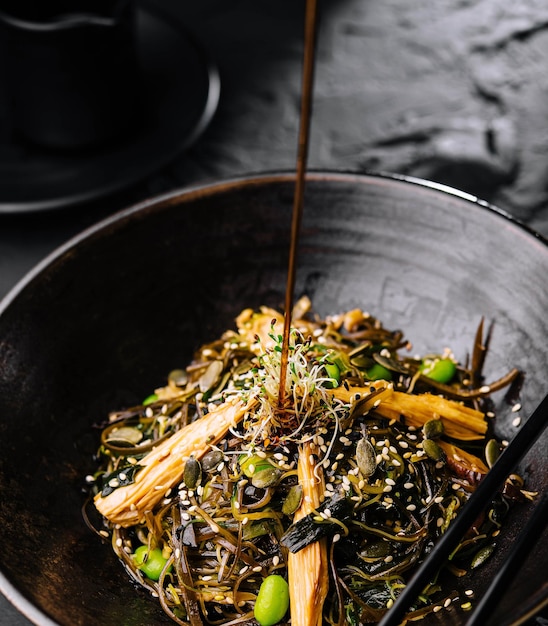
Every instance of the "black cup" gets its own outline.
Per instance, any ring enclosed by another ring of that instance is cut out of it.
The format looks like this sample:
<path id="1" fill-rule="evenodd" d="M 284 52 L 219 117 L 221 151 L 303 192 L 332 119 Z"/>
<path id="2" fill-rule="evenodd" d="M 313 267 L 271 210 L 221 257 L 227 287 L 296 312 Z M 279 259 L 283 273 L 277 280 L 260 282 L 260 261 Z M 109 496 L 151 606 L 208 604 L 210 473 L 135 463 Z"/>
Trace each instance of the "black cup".
<path id="1" fill-rule="evenodd" d="M 29 141 L 48 148 L 61 149 L 78 149 L 103 144 L 129 132 L 142 113 L 139 98 L 140 73 L 135 42 L 135 9 L 133 0 L 0 0 L 0 36 L 4 38 L 6 86 L 12 128 Z"/>

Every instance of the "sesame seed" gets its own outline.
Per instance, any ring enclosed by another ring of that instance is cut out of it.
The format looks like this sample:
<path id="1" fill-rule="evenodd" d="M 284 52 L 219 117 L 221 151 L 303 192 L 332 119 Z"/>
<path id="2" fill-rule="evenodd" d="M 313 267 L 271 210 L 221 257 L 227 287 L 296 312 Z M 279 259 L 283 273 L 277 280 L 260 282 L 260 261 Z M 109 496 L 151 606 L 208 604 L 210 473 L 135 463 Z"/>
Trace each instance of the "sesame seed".
<path id="1" fill-rule="evenodd" d="M 243 518 L 241 522 L 242 525 L 246 525 L 249 521 L 249 519 L 247 516 Z"/>
<path id="2" fill-rule="evenodd" d="M 212 576 L 210 575 L 204 575 L 199 578 L 204 581 L 208 581 L 212 580 Z"/>
<path id="3" fill-rule="evenodd" d="M 385 557 L 384 561 L 385 563 L 389 563 L 393 561 L 393 556 L 391 555 L 389 555 Z"/>
<path id="4" fill-rule="evenodd" d="M 438 504 L 442 502 L 443 501 L 443 497 L 441 496 L 437 496 L 439 497 L 434 498 L 434 502 Z"/>
<path id="5" fill-rule="evenodd" d="M 401 447 L 402 449 L 406 449 L 410 446 L 409 445 L 406 441 L 402 440 L 398 442 L 399 447 Z"/>
<path id="6" fill-rule="evenodd" d="M 174 555 L 176 559 L 179 559 L 181 555 L 181 552 L 179 548 L 176 548 Z"/>
<path id="7" fill-rule="evenodd" d="M 474 594 L 474 590 L 470 589 L 468 589 L 464 591 L 464 594 L 469 597 L 473 596 Z"/>
<path id="8" fill-rule="evenodd" d="M 223 460 L 217 467 L 217 472 L 222 472 L 225 466 L 225 464 Z"/>
<path id="9" fill-rule="evenodd" d="M 437 612 L 441 611 L 443 607 L 439 605 L 437 605 L 433 607 L 433 612 Z"/>
<path id="10" fill-rule="evenodd" d="M 341 460 L 343 459 L 345 455 L 343 453 L 339 453 L 335 458 L 337 459 L 335 460 Z"/>
<path id="11" fill-rule="evenodd" d="M 337 534 L 334 534 L 332 538 L 332 542 L 335 543 L 339 541 L 341 537 L 340 534 L 336 533 Z"/>
<path id="12" fill-rule="evenodd" d="M 406 509 L 410 511 L 415 511 L 416 509 L 416 505 L 412 504 L 410 504 L 406 506 Z"/>
<path id="13" fill-rule="evenodd" d="M 239 571 L 240 576 L 241 575 L 245 573 L 249 568 L 249 566 L 248 565 L 244 565 Z"/>
<path id="14" fill-rule="evenodd" d="M 262 567 L 260 566 L 256 566 L 252 568 L 252 571 L 258 573 L 262 571 Z"/>
<path id="15" fill-rule="evenodd" d="M 387 485 L 383 488 L 383 492 L 388 493 L 392 491 L 392 487 L 391 485 Z"/>
<path id="16" fill-rule="evenodd" d="M 385 479 L 386 484 L 389 485 L 394 486 L 396 484 L 394 480 L 388 477 L 388 478 Z"/>
<path id="17" fill-rule="evenodd" d="M 513 421 L 512 423 L 515 428 L 521 424 L 521 417 L 517 416 Z"/>
<path id="18" fill-rule="evenodd" d="M 280 560 L 280 559 L 278 555 L 275 555 L 272 560 L 273 565 L 276 566 L 279 564 Z"/>
<path id="19" fill-rule="evenodd" d="M 452 599 L 451 598 L 447 598 L 444 602 L 443 606 L 445 607 L 443 608 L 448 608 L 450 605 L 452 601 Z"/>
<path id="20" fill-rule="evenodd" d="M 330 509 L 326 508 L 325 510 L 324 508 L 324 515 L 327 517 L 325 518 L 330 518 L 332 515 Z"/>
<path id="21" fill-rule="evenodd" d="M 443 518 L 439 517 L 441 518 L 437 518 L 436 523 L 437 527 L 441 527 L 442 526 L 444 521 Z"/>
<path id="22" fill-rule="evenodd" d="M 481 387 L 480 387 L 479 391 L 482 393 L 489 393 L 491 390 L 489 385 L 485 385 Z"/>
<path id="23" fill-rule="evenodd" d="M 219 533 L 220 531 L 220 527 L 215 523 L 210 523 L 210 527 L 213 532 L 215 533 Z"/>

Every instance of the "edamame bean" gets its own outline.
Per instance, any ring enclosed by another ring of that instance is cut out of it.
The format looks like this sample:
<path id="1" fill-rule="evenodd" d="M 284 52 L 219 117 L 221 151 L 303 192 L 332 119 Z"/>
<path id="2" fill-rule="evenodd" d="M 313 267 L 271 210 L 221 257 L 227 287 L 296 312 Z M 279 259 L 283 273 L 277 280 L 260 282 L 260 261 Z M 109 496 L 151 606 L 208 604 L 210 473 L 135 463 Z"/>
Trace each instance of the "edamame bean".
<path id="1" fill-rule="evenodd" d="M 366 375 L 369 380 L 385 380 L 389 381 L 392 380 L 392 373 L 386 368 L 378 363 L 376 363 L 366 371 Z"/>
<path id="2" fill-rule="evenodd" d="M 423 375 L 433 380 L 444 384 L 451 382 L 456 373 L 457 368 L 455 362 L 448 358 L 437 358 L 433 359 L 428 359 L 424 361 L 420 368 Z"/>
<path id="3" fill-rule="evenodd" d="M 139 546 L 133 555 L 133 557 L 135 564 L 149 579 L 156 581 L 158 580 L 167 560 L 163 556 L 162 552 L 158 547 L 149 551 L 148 546 L 144 545 Z"/>
<path id="4" fill-rule="evenodd" d="M 334 363 L 324 362 L 324 368 L 328 376 L 331 380 L 331 388 L 335 388 L 339 386 L 340 380 L 340 371 L 338 366 Z"/>
<path id="5" fill-rule="evenodd" d="M 153 393 L 145 398 L 142 403 L 145 406 L 153 403 L 157 401 L 158 399 L 158 395 L 155 393 Z"/>
<path id="6" fill-rule="evenodd" d="M 255 603 L 254 614 L 255 618 L 261 626 L 272 626 L 282 620 L 288 610 L 289 604 L 289 589 L 287 581 L 280 575 L 273 574 L 265 578 L 262 583 Z"/>

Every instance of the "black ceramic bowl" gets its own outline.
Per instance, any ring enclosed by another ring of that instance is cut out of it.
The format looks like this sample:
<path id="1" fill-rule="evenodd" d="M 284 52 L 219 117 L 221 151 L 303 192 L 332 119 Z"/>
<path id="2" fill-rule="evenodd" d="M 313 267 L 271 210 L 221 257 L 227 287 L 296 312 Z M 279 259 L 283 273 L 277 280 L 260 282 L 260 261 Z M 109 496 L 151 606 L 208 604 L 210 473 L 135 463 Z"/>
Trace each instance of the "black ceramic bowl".
<path id="1" fill-rule="evenodd" d="M 289 229 L 294 179 L 292 175 L 269 175 L 192 189 L 150 200 L 110 218 L 68 243 L 33 271 L 5 300 L 0 309 L 0 588 L 30 619 L 41 625 L 130 626 L 168 623 L 155 601 L 133 588 L 114 556 L 84 525 L 81 515 L 84 478 L 93 468 L 92 456 L 98 441 L 91 426 L 110 410 L 134 403 L 163 381 L 172 368 L 186 364 L 194 348 L 231 326 L 240 309 L 265 304 L 281 308 L 285 286 Z M 456 192 L 417 181 L 380 177 L 317 173 L 308 177 L 296 294 L 309 294 L 319 314 L 334 313 L 357 305 L 379 316 L 390 327 L 403 329 L 418 353 L 450 346 L 461 360 L 469 353 L 480 317 L 494 324 L 485 372 L 493 380 L 515 366 L 525 371 L 521 414 L 524 420 L 547 391 L 548 335 L 548 246 L 544 240 L 488 206 Z M 502 599 L 492 624 L 508 624 L 546 600 L 547 538 L 545 534 L 510 591 Z M 459 589 L 474 587 L 478 596 L 500 564 L 517 531 L 531 513 L 530 505 L 516 508 L 499 540 L 499 551 L 475 576 L 456 582 Z M 545 437 L 521 465 L 531 489 L 544 490 L 547 480 Z M 500 414 L 499 433 L 509 440 L 516 429 L 508 403 L 500 392 L 494 397 Z M 465 618 L 456 610 L 433 616 L 435 623 L 462 624 Z"/>

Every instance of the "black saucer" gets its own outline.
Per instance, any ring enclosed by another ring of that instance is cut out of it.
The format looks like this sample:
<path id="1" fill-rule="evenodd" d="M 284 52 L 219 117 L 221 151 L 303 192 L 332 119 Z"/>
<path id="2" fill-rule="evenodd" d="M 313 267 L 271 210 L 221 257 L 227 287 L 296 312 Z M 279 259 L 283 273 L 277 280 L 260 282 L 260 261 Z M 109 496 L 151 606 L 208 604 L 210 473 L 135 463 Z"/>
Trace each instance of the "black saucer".
<path id="1" fill-rule="evenodd" d="M 137 16 L 137 38 L 144 78 L 143 92 L 147 102 L 147 114 L 141 126 L 135 129 L 132 135 L 99 149 L 71 154 L 48 151 L 17 140 L 0 110 L 0 213 L 18 213 L 67 207 L 97 198 L 130 186 L 172 160 L 178 153 L 193 143 L 205 129 L 215 113 L 219 99 L 220 83 L 217 68 L 198 43 L 176 22 L 154 13 L 148 9 L 139 9 Z"/>

